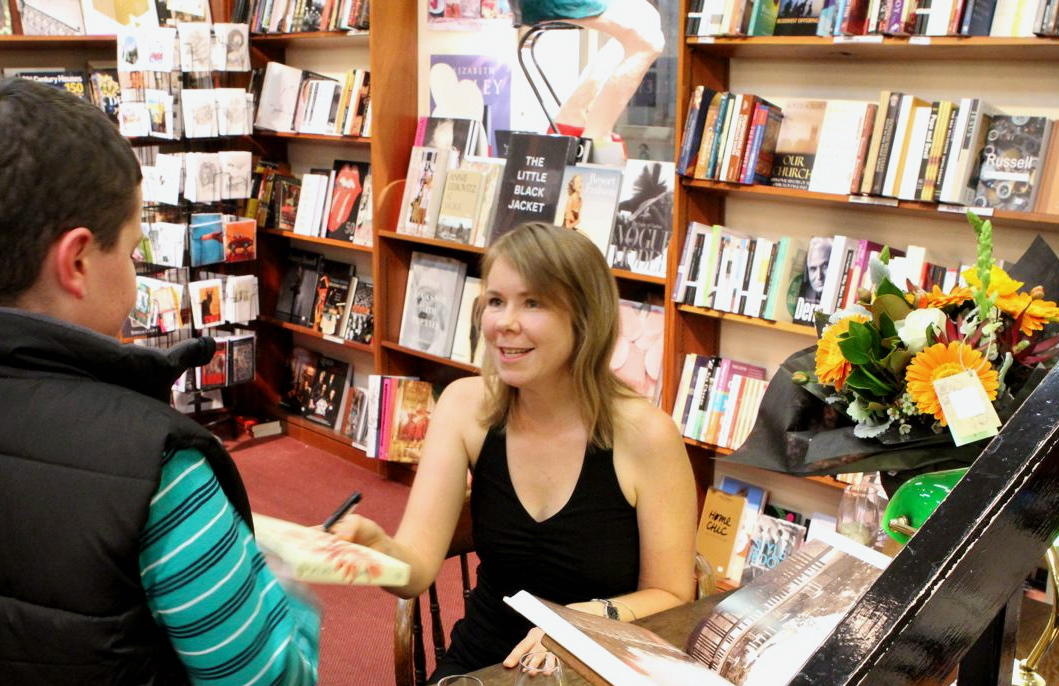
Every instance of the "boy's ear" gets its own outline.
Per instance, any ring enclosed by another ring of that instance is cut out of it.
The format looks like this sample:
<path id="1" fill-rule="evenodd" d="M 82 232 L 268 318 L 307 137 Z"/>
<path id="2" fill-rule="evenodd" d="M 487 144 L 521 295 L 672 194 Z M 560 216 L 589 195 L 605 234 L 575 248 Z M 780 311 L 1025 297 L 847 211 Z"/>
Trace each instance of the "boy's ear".
<path id="1" fill-rule="evenodd" d="M 55 283 L 59 289 L 79 299 L 85 296 L 87 288 L 86 275 L 89 255 L 95 247 L 93 234 L 88 228 L 78 227 L 65 232 L 54 242 L 46 260 L 46 268 L 50 270 L 55 279 Z"/>

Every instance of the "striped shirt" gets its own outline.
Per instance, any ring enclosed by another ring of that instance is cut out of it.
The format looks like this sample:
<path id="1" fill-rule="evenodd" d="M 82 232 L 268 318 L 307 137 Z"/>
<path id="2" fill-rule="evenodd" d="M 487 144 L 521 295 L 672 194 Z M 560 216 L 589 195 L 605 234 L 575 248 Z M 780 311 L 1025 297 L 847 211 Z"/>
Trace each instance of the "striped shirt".
<path id="1" fill-rule="evenodd" d="M 266 564 L 249 529 L 231 505 L 203 455 L 196 450 L 180 450 L 164 457 L 159 487 L 151 502 L 147 523 L 141 537 L 140 572 L 149 607 L 157 623 L 166 631 L 193 684 L 227 685 L 298 686 L 317 683 L 319 615 L 311 605 L 285 591 Z"/>

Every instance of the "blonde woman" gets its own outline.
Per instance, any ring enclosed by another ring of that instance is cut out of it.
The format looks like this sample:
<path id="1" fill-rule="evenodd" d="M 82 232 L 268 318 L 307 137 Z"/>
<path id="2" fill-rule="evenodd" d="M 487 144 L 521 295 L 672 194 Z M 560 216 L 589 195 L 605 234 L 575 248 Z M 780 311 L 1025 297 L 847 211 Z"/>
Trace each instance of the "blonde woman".
<path id="1" fill-rule="evenodd" d="M 696 510 L 692 470 L 672 418 L 626 388 L 608 368 L 618 328 L 618 296 L 615 282 L 598 248 L 579 232 L 533 222 L 506 234 L 491 246 L 482 263 L 484 307 L 480 318 L 487 347 L 482 376 L 462 379 L 449 385 L 440 398 L 428 429 L 422 459 L 399 530 L 391 538 L 373 520 L 350 514 L 334 528 L 338 534 L 409 562 L 413 571 L 409 585 L 388 591 L 407 598 L 423 592 L 438 573 L 464 502 L 467 469 L 472 471 L 471 507 L 475 547 L 481 563 L 465 617 L 456 624 L 449 649 L 430 680 L 502 662 L 512 668 L 522 654 L 540 648 L 541 633 L 506 606 L 501 599 L 521 589 L 586 612 L 630 621 L 693 599 L 693 544 Z"/>

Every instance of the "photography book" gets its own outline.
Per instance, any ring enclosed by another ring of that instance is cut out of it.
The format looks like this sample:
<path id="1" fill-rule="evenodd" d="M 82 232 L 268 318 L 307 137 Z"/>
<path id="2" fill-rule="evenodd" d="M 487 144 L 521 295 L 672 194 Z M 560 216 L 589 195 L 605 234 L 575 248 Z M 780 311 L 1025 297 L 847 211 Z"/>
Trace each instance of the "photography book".
<path id="1" fill-rule="evenodd" d="M 408 564 L 367 547 L 346 541 L 319 529 L 259 514 L 253 513 L 255 537 L 261 548 L 277 557 L 290 567 L 291 573 L 296 579 L 310 583 L 359 585 L 400 586 L 408 583 L 410 572 Z"/>
<path id="2" fill-rule="evenodd" d="M 539 599 L 522 590 L 504 601 L 546 633 L 546 642 L 591 683 L 618 686 L 681 686 L 692 683 L 705 686 L 778 686 L 789 683 L 890 561 L 886 556 L 830 531 L 804 545 L 775 569 L 754 579 L 710 609 L 692 630 L 682 650 L 643 627 L 573 610 Z"/>

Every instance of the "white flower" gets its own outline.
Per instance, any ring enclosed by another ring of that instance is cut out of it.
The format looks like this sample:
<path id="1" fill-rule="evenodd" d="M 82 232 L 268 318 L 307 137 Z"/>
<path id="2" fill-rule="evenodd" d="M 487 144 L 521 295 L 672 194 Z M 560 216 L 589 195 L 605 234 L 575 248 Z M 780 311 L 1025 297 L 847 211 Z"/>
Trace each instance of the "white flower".
<path id="1" fill-rule="evenodd" d="M 861 399 L 857 398 L 847 406 L 847 413 L 854 421 L 863 422 L 868 421 L 871 415 L 866 404 Z"/>
<path id="2" fill-rule="evenodd" d="M 938 308 L 925 308 L 911 311 L 898 327 L 898 335 L 902 341 L 913 354 L 920 352 L 927 345 L 927 330 L 929 326 L 933 327 L 936 333 L 940 333 L 944 328 L 947 316 Z"/>
<path id="3" fill-rule="evenodd" d="M 829 326 L 834 324 L 848 317 L 858 315 L 862 315 L 870 318 L 872 316 L 870 312 L 860 304 L 855 304 L 847 308 L 840 310 L 830 315 L 828 322 Z"/>

